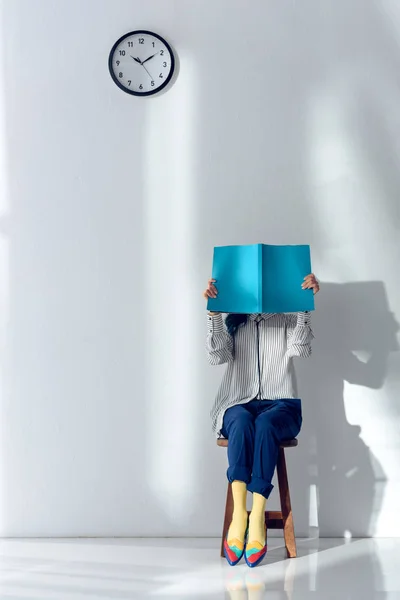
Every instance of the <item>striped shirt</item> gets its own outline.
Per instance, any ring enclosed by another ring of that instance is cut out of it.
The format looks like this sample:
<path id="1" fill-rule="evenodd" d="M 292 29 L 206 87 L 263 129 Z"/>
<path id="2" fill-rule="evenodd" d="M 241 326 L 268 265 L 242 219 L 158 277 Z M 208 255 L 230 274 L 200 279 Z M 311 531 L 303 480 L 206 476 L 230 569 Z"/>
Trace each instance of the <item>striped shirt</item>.
<path id="1" fill-rule="evenodd" d="M 256 398 L 272 400 L 284 398 L 298 398 L 297 385 L 292 357 L 309 357 L 311 353 L 311 342 L 314 337 L 310 325 L 311 316 L 308 312 L 295 314 L 274 314 L 250 315 L 246 323 L 238 328 L 234 338 L 228 333 L 222 314 L 207 315 L 207 338 L 206 345 L 209 362 L 213 365 L 228 364 L 211 412 L 213 431 L 220 437 L 225 411 L 232 406 L 246 403 Z"/>

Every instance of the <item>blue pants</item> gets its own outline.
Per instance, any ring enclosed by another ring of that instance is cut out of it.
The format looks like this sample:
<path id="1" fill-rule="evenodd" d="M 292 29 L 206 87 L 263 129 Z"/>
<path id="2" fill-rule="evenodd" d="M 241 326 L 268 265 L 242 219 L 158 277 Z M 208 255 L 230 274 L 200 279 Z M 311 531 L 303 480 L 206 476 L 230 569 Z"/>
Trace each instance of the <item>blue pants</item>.
<path id="1" fill-rule="evenodd" d="M 228 479 L 231 483 L 236 480 L 245 482 L 249 491 L 258 493 L 268 498 L 273 488 L 272 480 L 277 462 L 280 443 L 296 437 L 300 431 L 302 422 L 301 399 L 282 399 L 280 400 L 253 400 L 245 404 L 236 405 L 228 409 L 225 413 L 221 432 L 224 437 L 229 439 L 228 450 L 228 459 L 229 467 L 227 473 Z"/>

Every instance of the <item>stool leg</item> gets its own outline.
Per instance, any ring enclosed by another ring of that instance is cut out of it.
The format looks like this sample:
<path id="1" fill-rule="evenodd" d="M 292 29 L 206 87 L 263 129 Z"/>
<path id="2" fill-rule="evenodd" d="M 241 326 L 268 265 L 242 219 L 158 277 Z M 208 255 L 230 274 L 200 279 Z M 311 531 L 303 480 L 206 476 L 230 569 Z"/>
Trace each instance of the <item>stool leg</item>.
<path id="1" fill-rule="evenodd" d="M 224 541 L 228 532 L 232 520 L 233 512 L 233 502 L 232 487 L 230 483 L 228 483 L 225 512 L 221 546 L 221 557 L 224 557 Z"/>
<path id="2" fill-rule="evenodd" d="M 281 507 L 283 522 L 283 529 L 286 548 L 288 558 L 295 558 L 297 554 L 295 535 L 292 511 L 287 473 L 286 463 L 284 449 L 280 447 L 277 465 L 277 472 L 280 495 Z"/>

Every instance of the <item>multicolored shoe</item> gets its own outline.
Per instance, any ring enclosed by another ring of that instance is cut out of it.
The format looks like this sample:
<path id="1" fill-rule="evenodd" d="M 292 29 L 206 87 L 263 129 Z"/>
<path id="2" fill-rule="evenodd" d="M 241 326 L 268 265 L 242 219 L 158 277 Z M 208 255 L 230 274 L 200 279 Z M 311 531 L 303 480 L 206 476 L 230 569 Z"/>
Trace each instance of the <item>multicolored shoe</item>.
<path id="1" fill-rule="evenodd" d="M 238 564 L 242 558 L 244 553 L 244 543 L 237 539 L 238 538 L 234 538 L 230 540 L 225 539 L 224 544 L 224 554 L 227 561 L 232 567 Z"/>
<path id="2" fill-rule="evenodd" d="M 263 546 L 260 542 L 256 541 L 255 542 L 247 543 L 245 549 L 244 556 L 245 554 L 245 560 L 248 566 L 252 568 L 257 567 L 261 563 L 265 556 L 267 552 L 267 543 Z"/>
<path id="3" fill-rule="evenodd" d="M 248 532 L 248 526 L 247 526 L 244 543 L 236 538 L 232 538 L 231 540 L 225 539 L 224 544 L 224 554 L 227 561 L 231 566 L 237 565 L 243 557 L 246 540 Z"/>

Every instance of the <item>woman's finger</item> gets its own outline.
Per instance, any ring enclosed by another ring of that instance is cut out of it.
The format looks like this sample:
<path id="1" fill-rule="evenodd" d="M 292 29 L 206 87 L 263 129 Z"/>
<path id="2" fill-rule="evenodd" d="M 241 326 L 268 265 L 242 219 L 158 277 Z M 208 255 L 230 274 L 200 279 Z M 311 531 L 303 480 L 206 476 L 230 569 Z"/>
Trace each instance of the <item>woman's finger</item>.
<path id="1" fill-rule="evenodd" d="M 207 289 L 203 292 L 203 296 L 205 299 L 212 298 L 216 298 L 218 293 L 218 292 L 214 284 L 216 280 L 212 278 L 208 280 L 208 285 Z"/>

